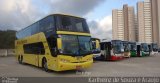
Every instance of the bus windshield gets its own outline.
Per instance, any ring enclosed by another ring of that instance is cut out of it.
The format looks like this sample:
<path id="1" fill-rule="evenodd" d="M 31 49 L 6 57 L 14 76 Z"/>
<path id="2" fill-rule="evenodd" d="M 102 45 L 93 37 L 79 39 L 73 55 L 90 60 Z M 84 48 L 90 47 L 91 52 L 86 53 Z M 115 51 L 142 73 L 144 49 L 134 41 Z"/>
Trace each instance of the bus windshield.
<path id="1" fill-rule="evenodd" d="M 96 48 L 96 41 L 92 41 L 92 47 L 93 53 L 99 53 L 100 51 L 100 47 Z"/>
<path id="2" fill-rule="evenodd" d="M 123 45 L 121 41 L 112 41 L 113 51 L 114 53 L 118 54 L 124 52 Z"/>
<path id="3" fill-rule="evenodd" d="M 153 51 L 158 51 L 158 45 L 154 43 L 152 45 Z"/>
<path id="4" fill-rule="evenodd" d="M 62 54 L 72 55 L 79 56 L 89 54 L 91 53 L 91 43 L 90 45 L 91 41 L 91 37 L 81 36 L 66 35 L 61 35 L 62 41 Z"/>
<path id="5" fill-rule="evenodd" d="M 142 45 L 142 50 L 148 52 L 149 50 L 149 48 L 147 44 L 145 43 L 140 44 Z"/>
<path id="6" fill-rule="evenodd" d="M 62 15 L 58 15 L 60 16 L 57 16 L 57 21 L 58 19 L 57 23 L 58 21 L 57 26 L 57 30 L 60 31 L 67 31 L 82 32 L 89 33 L 89 29 L 85 19 L 76 17 Z"/>
<path id="7" fill-rule="evenodd" d="M 130 43 L 130 50 L 135 51 L 137 50 L 136 43 Z"/>
<path id="8" fill-rule="evenodd" d="M 123 41 L 124 51 L 126 52 L 130 51 L 129 45 L 128 42 Z"/>

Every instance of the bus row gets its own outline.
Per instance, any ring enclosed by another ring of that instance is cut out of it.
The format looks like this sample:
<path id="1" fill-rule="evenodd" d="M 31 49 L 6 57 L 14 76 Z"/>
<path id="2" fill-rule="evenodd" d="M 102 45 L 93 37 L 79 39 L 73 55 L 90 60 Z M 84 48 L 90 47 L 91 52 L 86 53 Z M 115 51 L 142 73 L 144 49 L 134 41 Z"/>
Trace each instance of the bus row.
<path id="1" fill-rule="evenodd" d="M 146 43 L 140 43 L 127 41 L 115 40 L 107 41 L 103 42 L 105 41 L 100 42 L 100 40 L 96 38 L 92 38 L 93 54 L 93 58 L 96 60 L 109 60 L 113 61 L 116 60 L 120 60 L 126 57 L 138 57 L 149 56 L 155 54 L 159 53 L 158 52 L 158 45 L 155 43 L 148 44 Z"/>

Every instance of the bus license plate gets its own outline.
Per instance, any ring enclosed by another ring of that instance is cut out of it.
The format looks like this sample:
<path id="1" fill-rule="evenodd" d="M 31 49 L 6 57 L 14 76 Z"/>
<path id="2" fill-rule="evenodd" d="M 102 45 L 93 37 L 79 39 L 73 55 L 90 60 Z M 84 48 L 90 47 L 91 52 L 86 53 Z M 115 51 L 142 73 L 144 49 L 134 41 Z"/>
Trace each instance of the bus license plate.
<path id="1" fill-rule="evenodd" d="M 82 69 L 82 66 L 76 66 L 76 69 Z"/>

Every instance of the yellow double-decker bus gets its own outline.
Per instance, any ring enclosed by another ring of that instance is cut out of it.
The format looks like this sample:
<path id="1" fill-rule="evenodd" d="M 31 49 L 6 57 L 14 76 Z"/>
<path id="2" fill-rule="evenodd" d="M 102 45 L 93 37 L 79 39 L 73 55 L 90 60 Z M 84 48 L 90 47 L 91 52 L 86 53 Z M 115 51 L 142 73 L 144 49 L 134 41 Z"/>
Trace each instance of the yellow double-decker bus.
<path id="1" fill-rule="evenodd" d="M 54 14 L 50 15 L 19 31 L 16 34 L 17 39 L 15 43 L 15 47 L 16 57 L 19 63 L 25 63 L 41 67 L 46 71 L 50 70 L 59 71 L 72 70 L 89 68 L 92 64 L 93 63 L 93 59 L 91 43 L 91 35 L 87 24 L 85 19 L 80 17 L 73 16 L 60 14 Z"/>

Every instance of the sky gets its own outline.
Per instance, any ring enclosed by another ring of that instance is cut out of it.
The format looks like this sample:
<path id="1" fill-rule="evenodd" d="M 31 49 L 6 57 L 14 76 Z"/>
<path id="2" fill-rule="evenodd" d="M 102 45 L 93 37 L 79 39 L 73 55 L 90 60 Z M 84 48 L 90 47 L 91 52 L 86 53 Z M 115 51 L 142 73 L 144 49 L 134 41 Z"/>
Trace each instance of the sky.
<path id="1" fill-rule="evenodd" d="M 67 14 L 78 16 L 86 18 L 91 33 L 93 37 L 96 37 L 102 39 L 112 39 L 112 9 L 122 9 L 123 5 L 123 4 L 127 4 L 130 6 L 134 6 L 136 12 L 136 3 L 139 1 L 144 1 L 142 0 L 0 0 L 0 30 L 7 30 L 9 29 L 14 30 L 18 30 L 22 29 L 31 24 L 37 21 L 50 14 L 58 13 Z"/>

